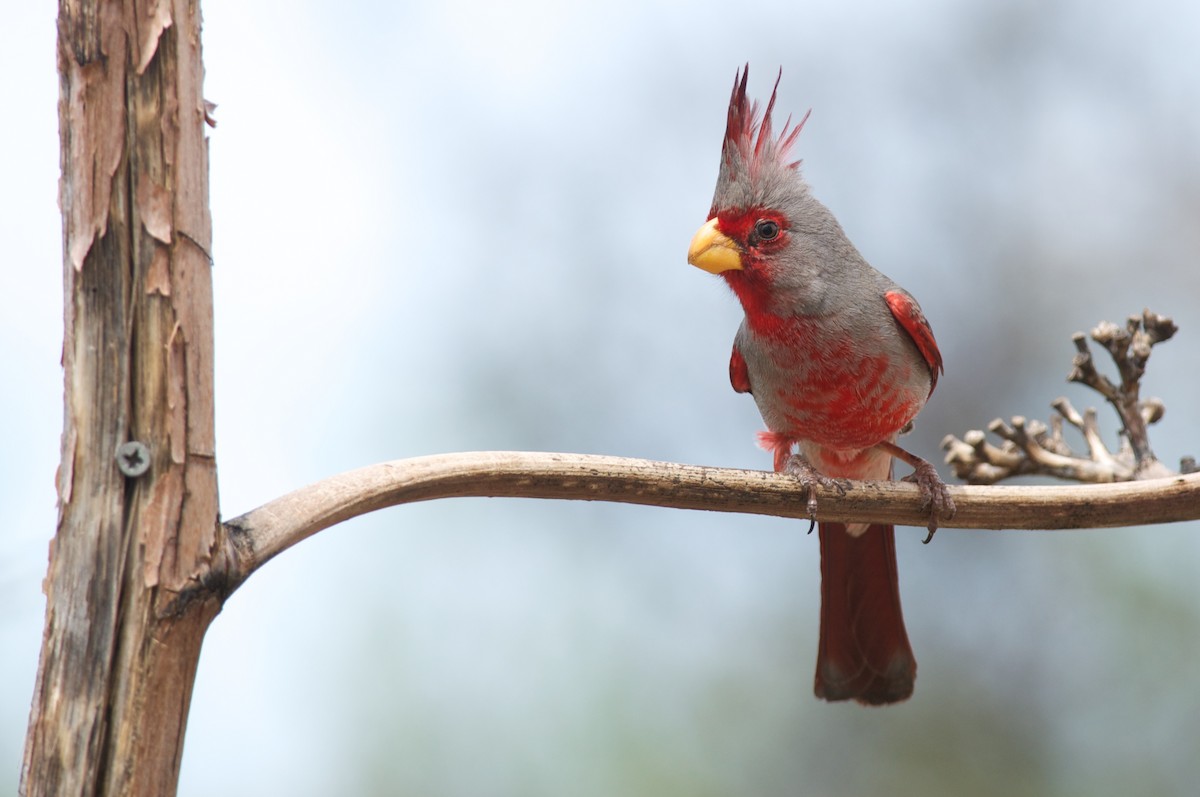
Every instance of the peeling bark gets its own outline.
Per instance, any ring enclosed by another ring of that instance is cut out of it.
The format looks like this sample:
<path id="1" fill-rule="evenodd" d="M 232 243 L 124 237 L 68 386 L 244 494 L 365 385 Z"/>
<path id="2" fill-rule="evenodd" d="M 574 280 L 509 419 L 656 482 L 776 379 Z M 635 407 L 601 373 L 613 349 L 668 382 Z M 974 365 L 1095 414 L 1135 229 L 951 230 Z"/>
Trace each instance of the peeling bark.
<path id="1" fill-rule="evenodd" d="M 58 482 L 59 516 L 44 588 L 47 598 L 46 622 L 22 771 L 22 794 L 169 795 L 175 791 L 187 712 L 203 634 L 221 603 L 211 592 L 195 589 L 209 568 L 218 531 L 212 384 L 211 225 L 207 203 L 207 163 L 198 4 L 184 0 L 61 0 L 59 11 L 60 128 L 62 159 L 60 202 L 64 220 L 64 426 Z M 114 457 L 118 446 L 133 439 L 147 445 L 152 467 L 137 479 L 122 474 Z"/>

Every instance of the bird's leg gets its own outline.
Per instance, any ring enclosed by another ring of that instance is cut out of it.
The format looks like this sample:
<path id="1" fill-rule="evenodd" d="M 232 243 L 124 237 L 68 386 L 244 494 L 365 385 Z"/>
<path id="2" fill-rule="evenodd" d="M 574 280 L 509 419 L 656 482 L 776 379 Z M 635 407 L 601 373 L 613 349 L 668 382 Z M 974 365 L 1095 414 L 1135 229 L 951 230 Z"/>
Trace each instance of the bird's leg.
<path id="1" fill-rule="evenodd" d="M 889 442 L 878 444 L 893 457 L 899 459 L 912 467 L 915 471 L 901 480 L 917 483 L 922 495 L 922 508 L 930 508 L 930 520 L 927 526 L 929 533 L 923 543 L 930 543 L 942 518 L 951 519 L 957 510 L 945 483 L 938 474 L 936 468 L 929 462 Z"/>
<path id="2" fill-rule="evenodd" d="M 802 486 L 807 487 L 807 508 L 810 521 L 810 527 L 807 533 L 811 533 L 816 523 L 817 500 L 816 491 L 817 486 L 835 490 L 842 496 L 846 493 L 848 482 L 827 476 L 817 471 L 802 454 L 792 454 L 785 461 L 782 472 L 792 476 L 798 480 Z"/>

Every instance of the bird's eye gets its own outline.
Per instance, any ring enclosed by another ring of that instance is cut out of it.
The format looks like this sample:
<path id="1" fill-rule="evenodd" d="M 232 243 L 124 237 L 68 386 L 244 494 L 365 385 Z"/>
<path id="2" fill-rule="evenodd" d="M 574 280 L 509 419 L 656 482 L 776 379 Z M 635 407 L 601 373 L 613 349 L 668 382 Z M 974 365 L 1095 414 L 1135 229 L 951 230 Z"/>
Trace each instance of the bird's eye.
<path id="1" fill-rule="evenodd" d="M 778 223 L 769 219 L 764 219 L 758 221 L 755 225 L 755 232 L 761 241 L 771 241 L 778 237 L 780 231 L 780 227 Z"/>

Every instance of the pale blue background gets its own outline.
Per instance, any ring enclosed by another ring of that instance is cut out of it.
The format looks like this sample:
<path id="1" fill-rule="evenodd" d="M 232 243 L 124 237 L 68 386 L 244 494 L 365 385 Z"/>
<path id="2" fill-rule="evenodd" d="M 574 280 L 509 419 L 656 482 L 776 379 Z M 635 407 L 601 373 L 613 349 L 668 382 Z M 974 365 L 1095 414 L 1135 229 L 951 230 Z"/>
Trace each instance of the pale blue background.
<path id="1" fill-rule="evenodd" d="M 1200 9 L 1189 2 L 760 3 L 331 3 L 205 1 L 206 96 L 220 105 L 210 144 L 216 299 L 218 444 L 222 508 L 232 517 L 298 485 L 375 460 L 488 447 L 565 450 L 764 469 L 753 402 L 729 390 L 725 364 L 740 310 L 720 281 L 685 265 L 684 252 L 710 203 L 729 88 L 738 65 L 751 61 L 751 91 L 763 97 L 781 64 L 780 110 L 813 114 L 797 146 L 807 177 L 869 259 L 919 297 L 941 341 L 947 372 L 908 445 L 934 459 L 941 438 L 1013 413 L 1045 418 L 1056 395 L 1093 399 L 1064 381 L 1074 331 L 1150 307 L 1179 321 L 1181 336 L 1155 352 L 1145 388 L 1168 403 L 1153 443 L 1169 465 L 1200 450 Z M 902 530 L 898 545 L 905 607 L 921 670 L 915 698 L 887 711 L 818 703 L 810 694 L 817 621 L 817 544 L 796 521 L 612 506 L 471 499 L 398 508 L 330 530 L 271 563 L 231 599 L 209 633 L 201 662 L 182 770 L 181 795 L 537 795 L 1192 794 L 1199 779 L 1200 524 L 1056 534 L 945 531 L 927 548 L 918 529 Z M 0 29 L 0 364 L 0 507 L 0 794 L 14 793 L 43 619 L 40 585 L 55 519 L 53 481 L 61 419 L 61 270 L 53 7 L 14 3 Z"/>

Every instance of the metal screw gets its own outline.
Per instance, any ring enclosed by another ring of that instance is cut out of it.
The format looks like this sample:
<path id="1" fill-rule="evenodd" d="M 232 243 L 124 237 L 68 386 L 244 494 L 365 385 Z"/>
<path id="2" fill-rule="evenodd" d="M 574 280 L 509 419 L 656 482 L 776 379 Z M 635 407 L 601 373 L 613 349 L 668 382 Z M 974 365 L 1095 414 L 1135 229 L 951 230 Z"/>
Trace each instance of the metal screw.
<path id="1" fill-rule="evenodd" d="M 125 443 L 118 447 L 116 454 L 116 459 L 119 470 L 127 477 L 136 478 L 146 473 L 150 466 L 150 452 L 147 446 L 141 442 L 134 440 Z"/>

